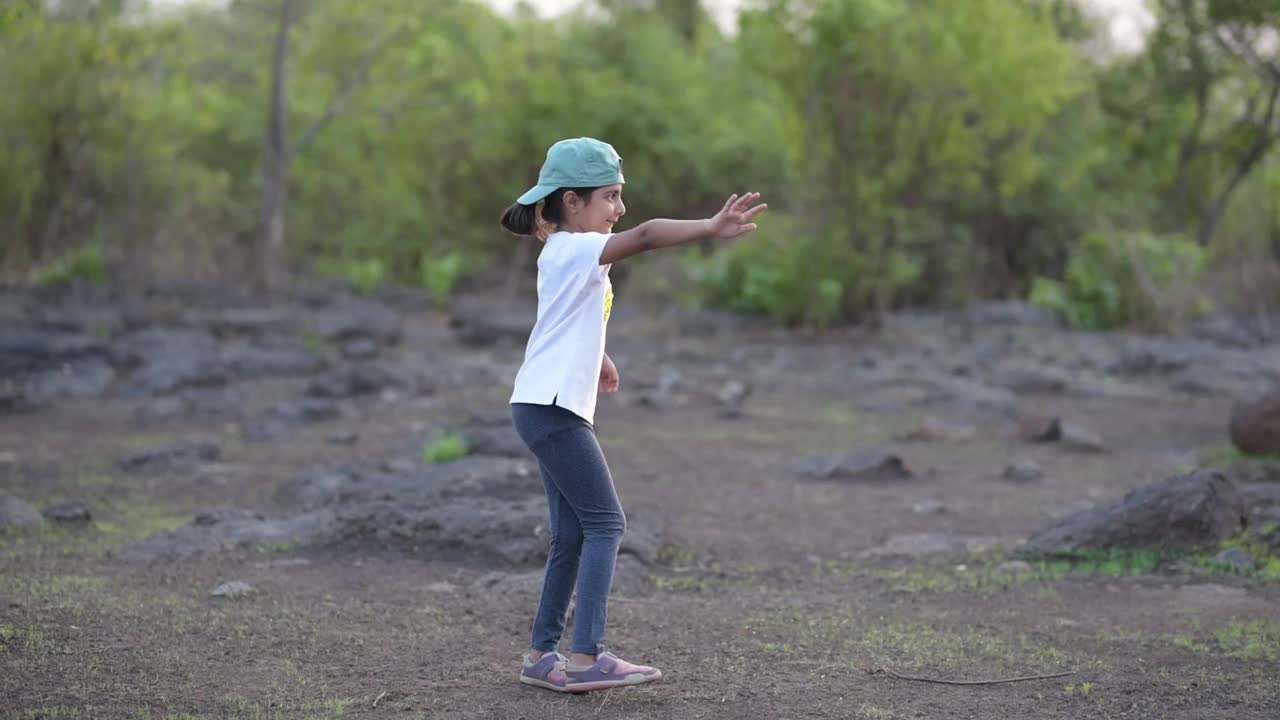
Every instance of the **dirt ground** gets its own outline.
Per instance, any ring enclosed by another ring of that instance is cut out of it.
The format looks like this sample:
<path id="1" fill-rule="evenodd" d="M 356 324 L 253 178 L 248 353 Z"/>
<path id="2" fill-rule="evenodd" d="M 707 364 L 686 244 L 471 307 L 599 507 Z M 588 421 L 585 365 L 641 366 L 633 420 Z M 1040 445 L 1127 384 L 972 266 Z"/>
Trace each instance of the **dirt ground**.
<path id="1" fill-rule="evenodd" d="M 654 686 L 565 697 L 516 683 L 537 591 L 487 592 L 474 583 L 495 568 L 447 548 L 365 539 L 321 547 L 258 546 L 172 562 L 126 562 L 120 549 L 158 530 L 185 525 L 199 509 L 226 505 L 279 513 L 273 490 L 305 467 L 368 458 L 474 413 L 503 414 L 519 347 L 472 348 L 457 342 L 440 313 L 415 313 L 398 351 L 411 362 L 473 363 L 497 369 L 487 382 L 441 385 L 425 399 L 369 404 L 363 416 L 307 425 L 287 441 L 246 444 L 225 420 L 183 419 L 158 427 L 135 424 L 136 399 L 65 400 L 39 412 L 0 415 L 0 490 L 41 506 L 63 499 L 82 499 L 95 513 L 91 525 L 0 536 L 0 718 L 797 718 L 1278 718 L 1280 707 L 1280 582 L 1222 571 L 1178 574 L 1135 557 L 1088 565 L 1040 563 L 1020 570 L 1003 566 L 1013 545 L 1079 502 L 1098 502 L 1185 469 L 1190 458 L 1225 447 L 1229 398 L 1165 393 L 1020 395 L 1021 408 L 1074 417 L 1107 441 L 1106 453 L 1076 453 L 1019 439 L 1016 422 L 983 413 L 869 395 L 846 378 L 868 350 L 894 359 L 901 337 L 838 333 L 817 337 L 764 331 L 707 338 L 673 336 L 621 312 L 610 329 L 610 350 L 621 368 L 623 392 L 602 398 L 596 424 L 629 517 L 662 527 L 662 560 L 643 587 L 612 595 L 608 643 L 621 657 L 660 666 L 666 678 Z M 890 482 L 828 482 L 800 479 L 786 465 L 799 457 L 868 447 L 893 450 L 915 476 Z M 185 437 L 217 437 L 223 444 L 217 467 L 193 474 L 137 476 L 119 470 L 116 460 L 139 449 Z M 907 557 L 866 553 L 895 536 L 927 532 L 974 541 L 974 549 Z M 974 426 L 976 434 L 914 443 L 901 438 L 927 416 Z M 752 378 L 742 417 L 723 418 L 713 395 L 734 377 Z M 247 383 L 249 401 L 263 405 L 297 390 L 300 378 Z M 654 357 L 683 378 L 667 403 L 641 402 L 661 372 Z M 1038 462 L 1044 478 L 1013 484 L 999 475 L 1014 458 Z M 1067 673 L 1059 677 L 967 686 L 902 679 L 893 673 L 949 680 L 986 680 Z M 210 597 L 211 589 L 230 580 L 246 581 L 257 593 L 237 599 Z M 338 430 L 359 431 L 354 445 L 327 441 Z"/>

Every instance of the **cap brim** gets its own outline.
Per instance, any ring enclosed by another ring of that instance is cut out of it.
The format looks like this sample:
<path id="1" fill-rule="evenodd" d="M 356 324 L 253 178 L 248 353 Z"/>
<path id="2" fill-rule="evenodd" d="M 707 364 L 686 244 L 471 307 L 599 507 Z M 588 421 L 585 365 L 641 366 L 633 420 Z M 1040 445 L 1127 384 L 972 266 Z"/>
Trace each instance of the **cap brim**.
<path id="1" fill-rule="evenodd" d="M 536 185 L 518 198 L 516 203 L 524 205 L 532 205 L 544 199 L 556 189 L 556 186 L 546 185 Z"/>

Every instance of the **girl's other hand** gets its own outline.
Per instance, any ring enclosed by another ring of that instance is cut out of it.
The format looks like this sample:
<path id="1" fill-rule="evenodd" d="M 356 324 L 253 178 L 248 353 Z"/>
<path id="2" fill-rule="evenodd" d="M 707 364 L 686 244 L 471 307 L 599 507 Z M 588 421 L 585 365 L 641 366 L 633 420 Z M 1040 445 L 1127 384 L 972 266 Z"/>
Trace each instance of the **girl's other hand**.
<path id="1" fill-rule="evenodd" d="M 712 237 L 720 239 L 730 239 L 758 229 L 757 225 L 750 220 L 767 208 L 766 204 L 755 205 L 761 194 L 752 192 L 740 196 L 736 194 L 731 195 L 721 210 L 709 220 Z"/>
<path id="2" fill-rule="evenodd" d="M 603 393 L 612 393 L 617 391 L 620 384 L 620 380 L 617 368 L 606 353 L 603 359 L 599 382 L 599 391 Z"/>

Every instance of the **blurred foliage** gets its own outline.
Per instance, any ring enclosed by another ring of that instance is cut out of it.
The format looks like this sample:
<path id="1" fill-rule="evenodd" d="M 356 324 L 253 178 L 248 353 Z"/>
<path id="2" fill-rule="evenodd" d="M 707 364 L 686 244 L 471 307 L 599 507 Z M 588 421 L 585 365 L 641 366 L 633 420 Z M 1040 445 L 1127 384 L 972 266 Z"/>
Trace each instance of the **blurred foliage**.
<path id="1" fill-rule="evenodd" d="M 760 0 L 746 4 L 735 33 L 725 35 L 692 0 L 584 0 L 578 12 L 547 20 L 522 7 L 503 17 L 479 0 L 306 0 L 292 30 L 287 71 L 288 129 L 296 148 L 289 191 L 288 246 L 294 267 L 339 277 L 366 291 L 388 282 L 420 284 L 445 300 L 464 280 L 511 263 L 516 241 L 496 228 L 497 213 L 534 180 L 547 146 L 564 136 L 593 135 L 615 144 L 627 162 L 628 223 L 656 216 L 693 217 L 713 212 L 730 192 L 759 190 L 772 207 L 755 235 L 724 247 L 700 245 L 686 263 L 704 302 L 820 327 L 909 304 L 1032 295 L 1086 326 L 1163 325 L 1170 301 L 1160 283 L 1198 283 L 1224 263 L 1280 257 L 1280 165 L 1275 148 L 1280 119 L 1265 114 L 1280 62 L 1265 43 L 1230 44 L 1280 27 L 1280 4 L 1266 0 L 1156 0 L 1156 26 L 1140 54 L 1098 60 L 1098 26 L 1070 0 Z M 139 258 L 155 247 L 237 268 L 215 248 L 245 248 L 256 231 L 262 180 L 262 147 L 279 0 L 234 0 L 223 7 L 196 4 L 153 10 L 134 0 L 10 0 L 0 16 L 0 215 L 5 218 L 0 272 L 20 278 L 93 245 L 112 258 Z M 1158 288 L 1156 300 L 1143 287 L 1137 268 Z"/>

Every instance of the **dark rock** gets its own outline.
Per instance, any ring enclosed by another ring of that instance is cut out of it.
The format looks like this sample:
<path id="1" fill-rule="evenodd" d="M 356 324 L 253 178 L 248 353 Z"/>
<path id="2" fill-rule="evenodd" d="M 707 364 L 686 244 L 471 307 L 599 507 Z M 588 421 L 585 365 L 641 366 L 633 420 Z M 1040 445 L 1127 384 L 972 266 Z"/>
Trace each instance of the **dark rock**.
<path id="1" fill-rule="evenodd" d="M 1104 443 L 1098 435 L 1083 427 L 1070 422 L 1066 422 L 1057 417 L 1043 417 L 1027 416 L 1021 422 L 1024 437 L 1032 442 L 1045 443 L 1057 443 L 1067 449 L 1088 452 L 1103 452 L 1106 448 Z"/>
<path id="2" fill-rule="evenodd" d="M 16 329 L 0 329 L 0 378 L 16 378 L 51 369 L 60 369 L 65 365 L 89 359 L 107 359 L 108 349 L 104 343 L 91 337 L 77 334 L 50 332 L 22 328 Z"/>
<path id="3" fill-rule="evenodd" d="M 7 495 L 0 495 L 0 532 L 12 529 L 27 529 L 38 528 L 44 524 L 44 519 L 39 511 L 32 505 L 16 497 Z"/>
<path id="4" fill-rule="evenodd" d="M 1037 394 L 1060 394 L 1066 391 L 1071 383 L 1071 375 L 1064 370 L 1019 360 L 1008 360 L 1001 363 L 992 371 L 991 378 L 993 385 L 1007 389 L 1016 393 Z"/>
<path id="5" fill-rule="evenodd" d="M 222 511 L 204 515 L 196 522 L 183 527 L 159 532 L 143 540 L 132 543 L 124 549 L 124 557 L 129 560 L 145 562 L 184 559 L 219 551 L 260 544 L 305 544 L 338 535 L 339 527 L 333 513 L 328 510 L 302 514 L 285 520 L 266 520 L 254 513 Z"/>
<path id="6" fill-rule="evenodd" d="M 1231 537 L 1243 527 L 1246 511 L 1241 495 L 1233 483 L 1219 472 L 1203 470 L 1177 476 L 1136 489 L 1111 502 L 1073 514 L 1031 536 L 1020 552 L 1035 554 L 1069 553 L 1086 549 L 1194 548 L 1218 543 Z"/>
<path id="7" fill-rule="evenodd" d="M 318 398 L 305 397 L 297 399 L 281 401 L 273 407 L 272 412 L 275 417 L 283 420 L 295 422 L 321 422 L 336 419 L 342 417 L 342 410 L 337 404 L 329 400 Z"/>
<path id="8" fill-rule="evenodd" d="M 1200 341 L 1180 339 L 1166 339 L 1145 338 L 1131 340 L 1124 344 L 1106 368 L 1110 372 L 1130 375 L 1171 373 L 1188 367 L 1197 362 L 1215 355 L 1218 351 L 1213 345 Z"/>
<path id="9" fill-rule="evenodd" d="M 279 418 L 272 417 L 253 419 L 241 429 L 241 439 L 249 443 L 263 443 L 274 442 L 288 439 L 292 436 L 293 430 L 291 424 Z"/>
<path id="10" fill-rule="evenodd" d="M 852 452 L 811 457 L 800 460 L 792 464 L 792 469 L 805 477 L 826 480 L 840 479 L 867 482 L 886 482 L 910 479 L 913 475 L 899 456 L 876 449 L 866 449 Z"/>
<path id="11" fill-rule="evenodd" d="M 1017 483 L 1029 483 L 1039 481 L 1044 477 L 1044 473 L 1041 467 L 1033 461 L 1025 459 L 1015 460 L 1006 466 L 1002 474 L 1005 479 Z"/>
<path id="12" fill-rule="evenodd" d="M 220 335 L 251 335 L 262 336 L 285 333 L 293 330 L 294 318 L 291 312 L 282 308 L 242 307 L 244 308 L 226 308 L 213 313 L 208 319 L 209 326 Z"/>
<path id="13" fill-rule="evenodd" d="M 975 303 L 966 310 L 966 319 L 969 324 L 981 327 L 1000 326 L 1026 326 L 1048 328 L 1060 328 L 1065 326 L 1062 316 L 1055 311 L 1022 301 L 992 301 Z"/>
<path id="14" fill-rule="evenodd" d="M 341 431 L 331 434 L 326 440 L 328 443 L 336 445 L 353 445 L 358 442 L 359 436 L 355 431 L 346 430 L 348 431 Z"/>
<path id="15" fill-rule="evenodd" d="M 1214 561 L 1218 563 L 1230 566 L 1240 570 L 1252 570 L 1255 565 L 1253 557 L 1246 551 L 1240 548 L 1230 548 L 1220 552 L 1215 556 Z"/>
<path id="16" fill-rule="evenodd" d="M 368 338 L 384 344 L 396 344 L 400 337 L 403 318 L 399 312 L 380 303 L 362 299 L 345 299 L 325 305 L 308 321 L 308 328 L 323 339 L 334 341 L 343 341 L 358 338 Z"/>
<path id="17" fill-rule="evenodd" d="M 92 518 L 90 510 L 87 505 L 79 501 L 67 501 L 44 508 L 43 517 L 50 521 L 62 524 L 84 524 L 89 522 Z"/>
<path id="18" fill-rule="evenodd" d="M 461 433 L 471 454 L 518 458 L 533 458 L 532 453 L 515 431 L 509 419 L 508 422 L 485 426 L 471 426 Z"/>
<path id="19" fill-rule="evenodd" d="M 341 352 L 343 356 L 349 359 L 360 360 L 364 360 L 373 358 L 377 356 L 381 349 L 378 343 L 372 340 L 365 338 L 358 338 L 345 342 L 341 347 Z"/>
<path id="20" fill-rule="evenodd" d="M 130 472 L 176 472 L 190 470 L 200 463 L 217 461 L 220 456 L 220 447 L 218 443 L 208 440 L 184 440 L 165 447 L 150 450 L 128 457 L 120 462 L 121 469 Z"/>
<path id="21" fill-rule="evenodd" d="M 214 420 L 225 419 L 238 416 L 242 404 L 229 397 L 220 389 L 207 389 L 195 388 L 181 391 L 177 394 L 158 397 L 147 401 L 135 411 L 134 416 L 137 421 L 144 424 L 156 424 L 171 420 L 185 418 L 205 420 Z"/>
<path id="22" fill-rule="evenodd" d="M 211 387 L 225 384 L 228 379 L 228 371 L 219 354 L 216 340 L 210 333 L 191 329 L 160 328 L 156 327 L 131 333 L 116 340 L 111 347 L 113 361 L 118 368 L 135 368 L 124 384 L 124 392 L 129 395 L 156 395 L 170 393 L 186 387 Z"/>
<path id="23" fill-rule="evenodd" d="M 88 357 L 83 359 L 69 361 L 57 368 L 46 370 L 32 377 L 28 382 L 28 393 L 38 403 L 62 397 L 99 397 L 105 394 L 116 378 L 115 370 L 104 357 Z"/>
<path id="24" fill-rule="evenodd" d="M 1240 403 L 1233 409 L 1229 424 L 1230 437 L 1235 447 L 1245 453 L 1264 455 L 1280 455 L 1280 387 L 1276 387 L 1265 395 L 1250 402 Z"/>
<path id="25" fill-rule="evenodd" d="M 320 371 L 326 365 L 323 358 L 309 351 L 300 344 L 284 345 L 278 344 L 271 347 L 264 347 L 244 342 L 232 342 L 221 347 L 221 360 L 229 372 L 235 376 L 253 378 L 268 376 L 292 376 L 309 374 Z"/>
<path id="26" fill-rule="evenodd" d="M 977 428 L 973 425 L 966 423 L 949 423 L 932 416 L 925 416 L 918 425 L 900 434 L 897 439 L 905 442 L 966 441 L 974 439 L 977 434 Z"/>
<path id="27" fill-rule="evenodd" d="M 307 386 L 306 395 L 318 398 L 347 398 L 378 393 L 388 388 L 405 388 L 409 384 L 382 366 L 371 364 L 360 364 L 351 367 L 334 370 L 313 379 Z"/>
<path id="28" fill-rule="evenodd" d="M 450 325 L 464 343 L 477 346 L 487 346 L 505 342 L 513 344 L 522 344 L 527 340 L 536 319 L 536 307 L 527 304 L 521 307 L 472 301 L 455 303 L 451 310 Z"/>
<path id="29" fill-rule="evenodd" d="M 1010 417 L 1017 410 L 1017 397 L 1011 392 L 1002 388 L 998 388 L 967 380 L 939 375 L 928 380 L 928 395 L 927 402 L 938 403 L 976 412 L 986 412 Z"/>

